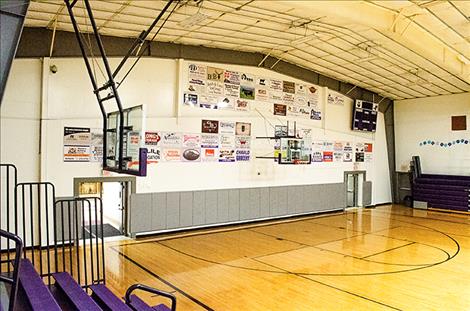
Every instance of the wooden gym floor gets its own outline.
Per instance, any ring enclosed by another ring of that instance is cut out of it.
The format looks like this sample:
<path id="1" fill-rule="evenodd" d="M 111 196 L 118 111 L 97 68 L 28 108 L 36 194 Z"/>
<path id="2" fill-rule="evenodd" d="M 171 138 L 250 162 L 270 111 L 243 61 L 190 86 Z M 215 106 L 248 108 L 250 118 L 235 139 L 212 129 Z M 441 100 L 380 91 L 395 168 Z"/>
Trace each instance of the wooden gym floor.
<path id="1" fill-rule="evenodd" d="M 179 310 L 407 310 L 470 310 L 470 214 L 457 214 L 413 209 L 395 205 L 388 205 L 370 209 L 365 209 L 266 223 L 148 239 L 107 243 L 106 257 L 108 286 L 121 296 L 129 285 L 139 282 L 172 292 L 177 296 Z M 155 304 L 161 300 L 155 297 L 144 295 L 145 300 Z"/>

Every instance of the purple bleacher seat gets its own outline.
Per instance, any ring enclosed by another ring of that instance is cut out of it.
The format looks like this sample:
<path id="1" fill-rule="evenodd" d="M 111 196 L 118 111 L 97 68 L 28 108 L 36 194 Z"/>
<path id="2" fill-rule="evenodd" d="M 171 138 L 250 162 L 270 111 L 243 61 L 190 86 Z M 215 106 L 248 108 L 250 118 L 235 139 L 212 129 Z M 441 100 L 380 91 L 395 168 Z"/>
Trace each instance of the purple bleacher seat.
<path id="1" fill-rule="evenodd" d="M 59 311 L 61 310 L 59 306 L 45 284 L 42 279 L 36 271 L 34 267 L 28 259 L 21 259 L 20 264 L 20 269 L 19 282 L 24 292 L 30 306 L 33 311 L 45 311 L 43 310 L 52 311 Z"/>
<path id="2" fill-rule="evenodd" d="M 131 295 L 130 297 L 130 301 L 129 306 L 136 311 L 171 311 L 171 309 L 165 305 L 163 304 L 158 305 L 153 307 L 151 307 L 142 300 L 137 296 L 135 295 Z"/>
<path id="3" fill-rule="evenodd" d="M 157 311 L 171 311 L 171 309 L 166 306 L 167 305 L 161 304 L 152 308 L 154 309 L 152 310 Z"/>
<path id="4" fill-rule="evenodd" d="M 61 289 L 69 301 L 77 310 L 90 311 L 100 311 L 102 310 L 94 300 L 86 294 L 86 293 L 74 279 L 66 272 L 52 274 L 56 282 L 55 286 Z"/>
<path id="5" fill-rule="evenodd" d="M 96 285 L 91 285 L 90 288 L 92 291 L 92 297 L 99 305 L 103 310 L 108 311 L 132 311 L 132 309 L 128 306 L 119 298 L 113 293 L 103 284 Z"/>

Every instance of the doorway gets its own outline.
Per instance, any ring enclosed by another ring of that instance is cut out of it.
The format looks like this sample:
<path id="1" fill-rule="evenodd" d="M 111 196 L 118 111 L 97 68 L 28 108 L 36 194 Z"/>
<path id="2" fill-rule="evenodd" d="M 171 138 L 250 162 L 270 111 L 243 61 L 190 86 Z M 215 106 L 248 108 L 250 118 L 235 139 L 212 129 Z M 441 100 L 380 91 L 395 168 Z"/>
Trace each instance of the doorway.
<path id="1" fill-rule="evenodd" d="M 75 178 L 74 183 L 74 193 L 75 197 L 87 198 L 88 197 L 97 197 L 101 199 L 101 206 L 103 213 L 103 234 L 105 238 L 119 236 L 126 236 L 129 234 L 128 229 L 128 218 L 130 202 L 130 194 L 135 192 L 135 178 L 131 177 L 99 177 L 97 178 Z M 90 230 L 95 230 L 95 228 L 87 228 Z M 90 200 L 92 205 L 94 203 Z"/>
<path id="2" fill-rule="evenodd" d="M 346 187 L 346 208 L 360 207 L 364 206 L 363 205 L 363 197 L 362 199 L 363 191 L 363 185 L 365 178 L 365 171 L 351 171 L 349 172 L 345 172 L 345 177 L 344 179 Z"/>

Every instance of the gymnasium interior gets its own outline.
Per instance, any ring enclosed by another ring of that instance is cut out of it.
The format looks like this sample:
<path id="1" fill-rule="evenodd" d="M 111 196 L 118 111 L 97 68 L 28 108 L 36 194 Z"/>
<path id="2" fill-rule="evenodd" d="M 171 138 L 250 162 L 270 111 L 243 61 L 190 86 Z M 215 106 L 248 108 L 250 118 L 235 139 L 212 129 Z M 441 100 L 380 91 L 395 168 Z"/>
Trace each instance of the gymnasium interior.
<path id="1" fill-rule="evenodd" d="M 470 310 L 470 0 L 338 1 L 217 0 L 0 0 L 0 311 L 103 310 L 107 311 L 244 310 Z"/>

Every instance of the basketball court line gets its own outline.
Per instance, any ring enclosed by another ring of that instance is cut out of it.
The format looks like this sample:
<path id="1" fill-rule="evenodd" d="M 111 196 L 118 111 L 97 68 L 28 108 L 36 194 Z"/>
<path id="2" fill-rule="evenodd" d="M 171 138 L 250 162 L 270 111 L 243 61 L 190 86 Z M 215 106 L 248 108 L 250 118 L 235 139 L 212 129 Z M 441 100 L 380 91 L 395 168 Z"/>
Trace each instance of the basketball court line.
<path id="1" fill-rule="evenodd" d="M 321 243 L 317 245 L 339 241 L 350 238 L 369 234 L 408 242 L 408 244 L 379 252 L 371 255 L 365 256 L 362 260 L 368 260 L 365 258 L 417 243 L 438 249 L 447 254 L 447 259 L 440 262 L 427 265 L 420 265 L 415 268 L 399 271 L 359 274 L 318 274 L 298 273 L 292 272 L 264 262 L 261 258 L 267 255 L 251 257 L 249 258 L 264 265 L 273 267 L 278 271 L 270 270 L 242 267 L 221 263 L 191 255 L 161 242 L 185 237 L 172 237 L 169 239 L 164 239 L 157 241 L 147 241 L 139 243 L 132 243 L 121 245 L 129 248 L 134 245 L 148 243 L 155 243 L 170 249 L 180 254 L 196 259 L 214 264 L 253 271 L 275 273 L 290 274 L 331 288 L 372 302 L 396 310 L 400 309 L 369 298 L 337 287 L 330 284 L 313 279 L 312 276 L 363 276 L 391 274 L 419 270 L 435 266 L 453 259 L 460 252 L 460 244 L 448 234 L 439 230 L 399 219 L 392 218 L 396 221 L 413 225 L 413 227 L 405 226 L 398 226 L 384 229 L 373 232 L 364 232 L 360 234 Z M 381 231 L 393 229 L 402 227 L 432 231 L 443 234 L 455 243 L 457 247 L 457 251 L 451 255 L 444 250 L 434 246 L 414 241 L 396 238 L 379 234 Z M 213 310 L 213 309 L 163 278 L 157 274 L 114 247 L 110 247 L 128 261 L 169 286 L 206 310 Z M 308 247 L 316 247 L 311 245 L 307 245 L 303 243 L 286 239 L 254 230 L 255 228 L 249 226 L 248 228 L 241 227 L 230 230 L 215 232 L 204 232 L 203 235 L 212 234 L 229 231 L 238 231 L 245 230 L 260 234 L 266 235 L 279 240 L 283 240 L 295 243 L 303 246 L 297 249 L 292 249 L 277 253 L 283 253 Z M 288 222 L 307 221 L 317 217 L 300 219 Z M 322 218 L 348 214 L 347 213 L 324 216 Z M 258 227 L 272 226 L 280 223 L 273 223 Z M 406 216 L 410 219 L 414 216 L 400 215 L 398 216 Z M 372 217 L 382 217 L 378 215 L 369 215 Z M 339 253 L 344 256 L 351 256 L 345 254 Z M 333 228 L 339 228 L 335 226 L 329 226 Z M 197 236 L 202 234 L 190 235 Z M 379 263 L 383 265 L 388 263 Z M 276 255 L 274 253 L 269 255 Z"/>
<path id="2" fill-rule="evenodd" d="M 150 275 L 171 288 L 175 291 L 181 294 L 190 300 L 203 308 L 208 311 L 215 311 L 215 309 L 211 308 L 201 301 L 184 291 L 167 280 L 158 275 L 157 274 L 135 260 L 131 258 L 127 255 L 118 250 L 115 249 L 115 246 L 109 248 L 116 252 L 120 255 L 120 256 L 124 258 L 132 264 L 138 267 Z M 125 246 L 127 245 L 122 245 Z"/>
<path id="3" fill-rule="evenodd" d="M 298 249 L 309 247 L 317 248 L 321 250 L 356 259 L 374 263 L 387 265 L 406 266 L 410 267 L 415 266 L 419 267 L 431 265 L 436 263 L 420 264 L 399 264 L 383 262 L 367 259 L 367 257 L 371 257 L 376 255 L 390 251 L 406 246 L 414 244 L 419 244 L 434 248 L 439 250 L 446 254 L 448 259 L 451 255 L 446 251 L 438 247 L 418 242 L 413 241 L 394 238 L 389 236 L 376 234 L 374 231 L 370 233 L 365 233 L 330 241 L 323 242 L 318 244 L 311 245 L 287 239 L 281 238 L 284 240 L 302 245 L 304 246 Z M 327 244 L 355 237 L 361 236 L 369 234 L 387 238 L 406 242 L 410 242 L 408 244 L 400 246 L 395 248 L 389 249 L 363 257 L 355 256 L 319 247 L 320 245 Z M 257 258 L 259 259 L 268 256 L 287 252 L 297 250 L 295 249 L 289 250 L 271 254 L 256 256 L 250 258 Z M 272 237 L 277 238 L 276 236 L 260 232 L 253 230 L 249 230 L 251 231 Z M 378 232 L 402 227 L 398 226 L 387 229 L 379 230 L 375 232 Z M 331 226 L 334 228 L 339 228 L 335 227 Z"/>
<path id="4" fill-rule="evenodd" d="M 260 263 L 282 270 L 287 274 L 293 275 L 322 285 L 342 292 L 363 299 L 395 310 L 402 310 L 400 309 L 392 306 L 373 299 L 351 292 L 323 282 L 310 278 L 304 275 L 288 271 L 271 264 L 268 264 L 264 262 L 257 259 L 252 259 Z"/>

